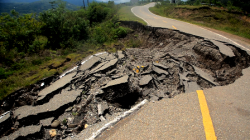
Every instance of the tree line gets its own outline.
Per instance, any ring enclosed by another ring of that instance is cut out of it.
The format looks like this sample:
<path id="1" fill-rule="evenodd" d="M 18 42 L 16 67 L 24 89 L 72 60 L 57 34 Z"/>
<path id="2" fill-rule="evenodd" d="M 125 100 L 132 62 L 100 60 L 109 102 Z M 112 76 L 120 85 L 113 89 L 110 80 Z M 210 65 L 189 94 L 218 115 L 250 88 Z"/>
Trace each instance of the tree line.
<path id="1" fill-rule="evenodd" d="M 0 79 L 6 78 L 5 71 L 9 69 L 14 70 L 21 69 L 16 64 L 21 63 L 26 56 L 33 55 L 39 55 L 43 50 L 73 49 L 80 43 L 89 42 L 95 44 L 101 44 L 105 42 L 111 42 L 127 34 L 126 28 L 119 26 L 117 12 L 120 7 L 111 1 L 107 3 L 99 3 L 95 2 L 89 3 L 88 7 L 75 11 L 65 9 L 66 3 L 60 0 L 56 0 L 58 1 L 51 3 L 52 8 L 38 14 L 25 14 L 21 15 L 13 9 L 10 14 L 6 13 L 2 13 L 0 16 L 0 64 L 1 68 L 0 73 Z"/>

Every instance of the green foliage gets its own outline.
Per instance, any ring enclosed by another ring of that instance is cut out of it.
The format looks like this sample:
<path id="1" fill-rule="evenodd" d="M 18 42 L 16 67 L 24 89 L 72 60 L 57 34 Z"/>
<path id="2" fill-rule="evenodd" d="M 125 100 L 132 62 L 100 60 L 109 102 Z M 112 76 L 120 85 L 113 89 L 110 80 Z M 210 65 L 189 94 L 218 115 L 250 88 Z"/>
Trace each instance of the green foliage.
<path id="1" fill-rule="evenodd" d="M 118 20 L 115 16 L 112 20 L 107 21 L 103 23 L 98 26 L 97 26 L 92 30 L 93 34 L 91 36 L 93 42 L 98 42 L 96 43 L 103 44 L 105 42 L 111 42 L 119 38 L 124 37 L 127 35 L 127 29 L 119 26 Z"/>
<path id="2" fill-rule="evenodd" d="M 44 11 L 37 16 L 36 14 L 30 14 L 22 15 L 13 10 L 10 14 L 5 13 L 0 16 L 0 81 L 0 100 L 15 90 L 28 85 L 33 84 L 38 80 L 57 73 L 61 73 L 68 68 L 85 56 L 100 50 L 104 43 L 111 44 L 121 37 L 125 37 L 128 33 L 128 29 L 120 26 L 118 21 L 119 21 L 117 14 L 119 6 L 115 5 L 114 2 L 102 3 L 93 3 L 86 9 L 80 9 L 76 11 L 67 10 L 64 1 L 58 0 L 53 4 L 53 8 L 46 11 Z M 70 59 L 71 63 L 65 63 L 66 56 Z M 55 69 L 51 69 L 52 64 L 54 66 L 61 66 Z M 110 50 L 115 49 L 111 47 L 105 49 Z"/>
<path id="3" fill-rule="evenodd" d="M 64 119 L 62 122 L 63 125 L 66 125 L 67 123 L 67 119 Z"/>
<path id="4" fill-rule="evenodd" d="M 21 14 L 38 13 L 45 11 L 52 8 L 50 3 L 48 3 L 52 0 L 39 0 L 34 2 L 28 3 L 1 3 L 1 0 L 0 1 L 0 13 L 5 13 L 3 12 L 9 13 L 15 6 L 15 10 Z M 77 6 L 74 5 L 70 3 L 67 3 L 66 8 L 69 10 L 76 10 L 78 9 Z"/>
<path id="5" fill-rule="evenodd" d="M 76 12 L 68 11 L 65 8 L 65 3 L 61 1 L 57 1 L 58 7 L 59 8 L 48 10 L 40 14 L 39 19 L 44 23 L 45 23 L 43 27 L 41 29 L 41 33 L 42 35 L 47 37 L 48 39 L 48 43 L 47 48 L 55 49 L 69 47 L 73 47 L 75 46 L 71 43 L 75 40 L 79 40 L 86 39 L 88 36 L 88 22 L 83 16 L 79 16 L 79 14 L 82 15 L 81 11 Z"/>
<path id="6" fill-rule="evenodd" d="M 0 17 L 0 43 L 1 47 L 0 52 L 0 63 L 4 61 L 6 61 L 6 59 L 13 59 L 14 56 L 11 56 L 10 53 L 17 52 L 23 52 L 27 53 L 29 51 L 29 47 L 33 42 L 39 32 L 39 30 L 41 27 L 43 23 L 39 22 L 34 18 L 35 14 L 28 14 L 21 16 L 14 10 L 11 10 L 11 15 L 7 14 L 2 14 Z"/>
<path id="7" fill-rule="evenodd" d="M 76 112 L 72 112 L 73 117 L 74 116 L 77 116 L 79 114 Z"/>
<path id="8" fill-rule="evenodd" d="M 109 1 L 108 4 L 103 3 L 99 3 L 95 2 L 91 3 L 90 4 L 87 9 L 86 12 L 87 19 L 89 20 L 91 25 L 95 22 L 101 22 L 106 19 L 109 19 L 113 17 L 117 11 L 117 8 L 116 10 L 114 2 Z"/>
<path id="9" fill-rule="evenodd" d="M 11 71 L 7 71 L 3 68 L 0 68 L 0 79 L 5 79 L 9 76 L 13 74 L 13 72 Z"/>

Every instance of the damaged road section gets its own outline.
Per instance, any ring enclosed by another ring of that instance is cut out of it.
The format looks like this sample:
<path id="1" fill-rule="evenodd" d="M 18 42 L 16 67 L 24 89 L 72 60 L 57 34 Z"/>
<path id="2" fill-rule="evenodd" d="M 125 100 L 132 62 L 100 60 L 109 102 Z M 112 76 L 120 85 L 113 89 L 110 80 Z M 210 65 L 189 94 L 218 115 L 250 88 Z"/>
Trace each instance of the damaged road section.
<path id="1" fill-rule="evenodd" d="M 210 40 L 173 30 L 168 29 L 148 27 L 134 22 L 123 22 L 124 25 L 133 29 L 135 31 L 119 41 L 124 42 L 137 36 L 140 40 L 142 44 L 140 48 L 132 48 L 114 53 L 103 52 L 86 58 L 77 66 L 62 75 L 57 77 L 42 88 L 38 88 L 32 98 L 31 103 L 17 106 L 12 105 L 11 110 L 0 117 L 0 131 L 2 139 L 58 139 L 70 136 L 72 137 L 85 129 L 120 113 L 126 112 L 138 103 L 147 100 L 155 102 L 164 98 L 172 98 L 181 93 L 189 93 L 201 89 L 230 84 L 242 75 L 242 69 L 249 67 L 250 61 L 250 56 L 244 51 L 232 45 L 214 40 Z M 18 100 L 22 95 L 20 95 L 15 99 Z M 5 104 L 9 102 L 6 99 Z"/>

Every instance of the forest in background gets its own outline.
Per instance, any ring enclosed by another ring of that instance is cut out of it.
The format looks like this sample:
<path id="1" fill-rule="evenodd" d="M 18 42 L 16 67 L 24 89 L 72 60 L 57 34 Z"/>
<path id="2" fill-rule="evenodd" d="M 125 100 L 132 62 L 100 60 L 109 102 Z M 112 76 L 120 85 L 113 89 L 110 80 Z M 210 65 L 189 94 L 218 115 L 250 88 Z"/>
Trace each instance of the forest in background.
<path id="1" fill-rule="evenodd" d="M 6 13 L 2 13 L 0 17 L 0 96 L 0 100 L 12 92 L 22 87 L 28 86 L 43 78 L 56 74 L 61 73 L 69 67 L 70 67 L 69 60 L 71 63 L 78 61 L 87 55 L 99 50 L 100 51 L 108 50 L 112 51 L 113 48 L 107 45 L 117 41 L 120 37 L 124 37 L 129 30 L 119 25 L 119 19 L 117 12 L 121 5 L 115 5 L 113 1 L 106 3 L 91 2 L 87 8 L 82 8 L 75 11 L 66 9 L 66 3 L 60 0 L 58 0 L 54 3 L 50 3 L 51 9 L 38 13 L 25 14 L 21 15 L 13 9 L 10 14 Z"/>
<path id="2" fill-rule="evenodd" d="M 39 1 L 23 3 L 16 3 L 18 2 L 12 3 L 4 3 L 0 1 L 0 13 L 5 13 L 3 12 L 10 13 L 10 11 L 14 9 L 14 10 L 20 14 L 37 13 L 39 13 L 49 9 L 51 9 L 51 4 L 48 2 L 52 2 L 52 0 L 41 0 Z M 71 10 L 76 10 L 81 6 L 77 6 L 73 4 L 66 2 L 65 7 L 66 9 Z"/>

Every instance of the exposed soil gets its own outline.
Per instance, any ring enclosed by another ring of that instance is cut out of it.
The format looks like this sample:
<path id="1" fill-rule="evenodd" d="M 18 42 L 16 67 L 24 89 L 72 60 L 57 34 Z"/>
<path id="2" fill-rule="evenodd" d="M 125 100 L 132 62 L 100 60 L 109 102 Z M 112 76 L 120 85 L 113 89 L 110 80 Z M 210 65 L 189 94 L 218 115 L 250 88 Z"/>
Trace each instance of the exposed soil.
<path id="1" fill-rule="evenodd" d="M 136 22 L 122 22 L 123 25 L 131 28 L 134 30 L 124 38 L 120 39 L 121 44 L 125 44 L 132 39 L 135 40 L 140 40 L 141 44 L 140 48 L 131 48 L 115 53 L 108 53 L 106 52 L 87 57 L 80 63 L 77 68 L 68 73 L 62 78 L 56 76 L 45 79 L 28 88 L 19 90 L 10 95 L 1 102 L 1 113 L 11 110 L 11 112 L 1 116 L 0 121 L 1 125 L 0 134 L 3 139 L 56 139 L 65 138 L 69 136 L 75 135 L 87 128 L 88 125 L 93 125 L 108 118 L 113 115 L 126 111 L 139 102 L 145 99 L 152 101 L 157 101 L 163 98 L 172 98 L 178 94 L 194 92 L 199 89 L 210 88 L 216 86 L 221 86 L 233 83 L 237 79 L 242 75 L 242 70 L 250 66 L 250 56 L 244 51 L 228 43 L 223 43 L 233 51 L 234 55 L 233 57 L 228 56 L 220 52 L 219 47 L 215 45 L 209 40 L 196 36 L 173 30 L 167 29 L 144 26 Z M 118 48 L 124 48 L 124 46 L 115 46 Z M 59 84 L 64 82 L 64 86 Z"/>

